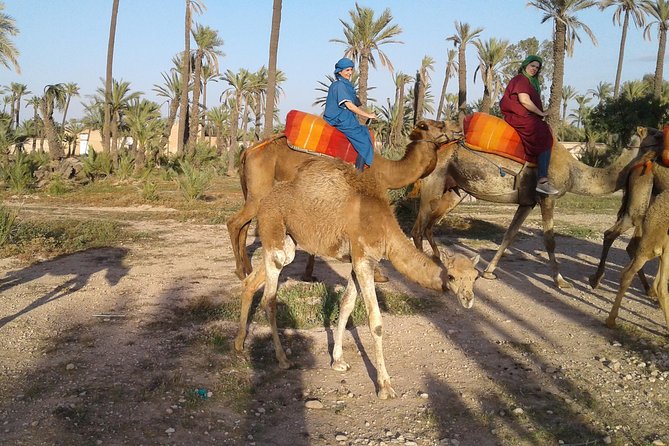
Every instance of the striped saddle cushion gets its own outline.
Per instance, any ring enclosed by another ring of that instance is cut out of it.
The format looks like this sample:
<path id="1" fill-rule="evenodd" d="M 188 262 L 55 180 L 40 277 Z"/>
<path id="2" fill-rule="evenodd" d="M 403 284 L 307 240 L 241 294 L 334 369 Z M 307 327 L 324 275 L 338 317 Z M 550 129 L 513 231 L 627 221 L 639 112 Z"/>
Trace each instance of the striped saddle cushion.
<path id="1" fill-rule="evenodd" d="M 663 128 L 663 149 L 661 153 L 660 160 L 661 164 L 666 167 L 669 167 L 669 125 L 665 125 Z"/>
<path id="2" fill-rule="evenodd" d="M 526 154 L 525 150 L 519 135 L 516 130 L 502 119 L 485 113 L 477 112 L 465 117 L 464 123 L 465 141 L 475 150 L 505 157 L 521 163 L 528 163 L 531 165 L 536 165 L 536 157 Z"/>
<path id="3" fill-rule="evenodd" d="M 354 164 L 358 153 L 343 133 L 327 123 L 324 119 L 319 116 L 295 110 L 291 110 L 287 115 L 285 133 L 288 142 L 291 147 L 297 150 L 321 154 L 341 159 L 349 163 Z"/>

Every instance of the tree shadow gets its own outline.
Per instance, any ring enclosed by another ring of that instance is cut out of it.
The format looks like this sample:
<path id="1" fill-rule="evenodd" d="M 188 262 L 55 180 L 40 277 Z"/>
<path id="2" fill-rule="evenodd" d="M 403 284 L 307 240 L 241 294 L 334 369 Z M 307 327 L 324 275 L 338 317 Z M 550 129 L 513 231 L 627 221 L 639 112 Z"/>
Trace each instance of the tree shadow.
<path id="1" fill-rule="evenodd" d="M 64 276 L 74 276 L 62 282 L 53 289 L 38 297 L 23 309 L 0 319 L 0 328 L 19 317 L 33 310 L 56 300 L 69 296 L 84 287 L 89 281 L 92 275 L 104 271 L 106 281 L 111 286 L 115 286 L 128 272 L 128 268 L 122 264 L 129 251 L 124 248 L 93 248 L 72 254 L 62 255 L 50 260 L 34 264 L 22 269 L 6 273 L 4 277 L 0 278 L 0 293 L 8 292 L 14 288 L 39 279 L 47 275 L 59 277 Z M 72 265 L 76 265 L 76 271 L 73 271 Z"/>

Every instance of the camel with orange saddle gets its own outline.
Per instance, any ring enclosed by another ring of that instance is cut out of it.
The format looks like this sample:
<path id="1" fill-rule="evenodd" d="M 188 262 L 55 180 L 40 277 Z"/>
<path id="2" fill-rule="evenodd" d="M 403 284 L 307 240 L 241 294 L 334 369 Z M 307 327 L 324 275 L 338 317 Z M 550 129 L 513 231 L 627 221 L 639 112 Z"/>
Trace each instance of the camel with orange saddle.
<path id="1" fill-rule="evenodd" d="M 584 195 L 602 195 L 611 193 L 624 187 L 628 171 L 639 153 L 656 147 L 660 144 L 655 135 L 639 130 L 615 162 L 606 168 L 594 168 L 581 163 L 558 142 L 554 143 L 549 170 L 550 182 L 561 192 L 553 196 L 541 195 L 535 191 L 537 179 L 536 170 L 531 159 L 520 159 L 524 154 L 520 140 L 514 130 L 501 119 L 490 115 L 476 113 L 465 120 L 465 142 L 450 144 L 439 152 L 437 166 L 433 172 L 421 181 L 420 192 L 420 205 L 417 218 L 411 233 L 417 247 L 422 248 L 423 236 L 427 239 L 435 253 L 437 248 L 433 238 L 433 226 L 444 216 L 459 204 L 467 193 L 478 199 L 498 203 L 518 204 L 518 207 L 495 255 L 486 268 L 483 277 L 490 279 L 495 278 L 494 271 L 504 252 L 513 240 L 527 216 L 536 205 L 540 205 L 543 223 L 543 236 L 551 267 L 552 277 L 557 287 L 570 287 L 569 283 L 561 276 L 555 254 L 554 223 L 554 212 L 555 200 L 568 192 Z M 498 146 L 503 146 L 514 156 L 494 151 Z M 481 150 L 471 143 L 471 139 L 486 146 Z"/>
<path id="2" fill-rule="evenodd" d="M 300 166 L 319 155 L 329 157 L 339 157 L 354 165 L 355 153 L 343 134 L 326 123 L 322 118 L 301 112 L 291 112 L 287 118 L 286 133 L 260 143 L 244 151 L 240 159 L 240 179 L 245 202 L 242 208 L 227 220 L 227 226 L 236 263 L 236 274 L 241 280 L 253 270 L 246 247 L 249 225 L 257 213 L 261 200 L 269 194 L 276 182 L 294 180 Z M 410 136 L 410 142 L 402 159 L 398 160 L 387 159 L 377 154 L 371 167 L 365 170 L 362 175 L 372 177 L 384 190 L 404 187 L 429 174 L 436 165 L 438 147 L 459 137 L 461 133 L 460 124 L 456 121 L 441 122 L 429 120 L 423 120 L 417 123 Z M 305 274 L 305 279 L 309 281 L 314 257 L 310 257 Z M 342 146 L 339 150 L 332 150 L 336 146 Z"/>

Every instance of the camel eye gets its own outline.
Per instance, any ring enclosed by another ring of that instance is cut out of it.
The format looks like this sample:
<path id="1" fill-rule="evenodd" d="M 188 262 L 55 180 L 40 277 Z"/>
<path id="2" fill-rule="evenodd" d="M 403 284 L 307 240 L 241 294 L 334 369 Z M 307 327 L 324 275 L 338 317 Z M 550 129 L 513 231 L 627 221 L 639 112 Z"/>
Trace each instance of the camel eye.
<path id="1" fill-rule="evenodd" d="M 448 277 L 449 282 L 453 282 L 455 281 L 455 277 L 454 276 L 449 274 Z"/>

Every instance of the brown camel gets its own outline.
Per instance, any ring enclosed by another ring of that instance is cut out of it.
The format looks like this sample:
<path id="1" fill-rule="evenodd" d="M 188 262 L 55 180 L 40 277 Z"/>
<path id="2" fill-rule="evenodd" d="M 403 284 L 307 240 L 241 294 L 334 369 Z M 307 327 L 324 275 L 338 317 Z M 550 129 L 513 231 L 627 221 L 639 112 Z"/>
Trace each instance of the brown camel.
<path id="1" fill-rule="evenodd" d="M 611 328 L 615 327 L 619 308 L 623 297 L 632 280 L 635 273 L 640 270 L 647 261 L 659 256 L 660 261 L 657 273 L 653 285 L 653 290 L 658 299 L 665 316 L 665 321 L 669 331 L 669 294 L 667 286 L 669 279 L 669 191 L 664 191 L 658 195 L 649 208 L 642 224 L 643 237 L 638 241 L 632 254 L 631 260 L 623 270 L 618 292 L 605 324 Z"/>
<path id="2" fill-rule="evenodd" d="M 478 255 L 471 259 L 461 254 L 444 254 L 443 263 L 438 262 L 414 247 L 401 229 L 388 200 L 385 187 L 374 176 L 359 174 L 354 167 L 336 160 L 316 159 L 305 163 L 291 182 L 279 182 L 259 206 L 257 217 L 260 237 L 263 249 L 263 264 L 244 280 L 239 331 L 234 345 L 237 350 L 242 352 L 247 330 L 247 322 L 253 295 L 264 283 L 264 290 L 261 303 L 271 324 L 276 356 L 282 369 L 291 366 L 281 345 L 276 326 L 276 297 L 279 275 L 283 267 L 294 259 L 296 243 L 309 253 L 352 262 L 352 271 L 340 303 L 340 314 L 334 339 L 332 368 L 343 372 L 351 367 L 343 359 L 342 340 L 347 321 L 353 309 L 357 295 L 356 281 L 360 288 L 367 310 L 369 327 L 374 340 L 378 390 L 378 396 L 382 399 L 395 397 L 385 365 L 382 346 L 382 322 L 373 279 L 374 266 L 383 258 L 387 258 L 400 273 L 426 288 L 455 293 L 464 308 L 471 308 L 474 299 L 473 286 L 478 274 L 475 266 L 479 259 Z"/>
<path id="3" fill-rule="evenodd" d="M 652 161 L 657 155 L 654 151 L 650 151 L 643 155 L 639 166 L 630 170 L 624 190 L 623 200 L 615 224 L 605 232 L 601 256 L 597 271 L 589 279 L 592 289 L 597 288 L 600 284 L 604 273 L 606 261 L 610 247 L 619 235 L 634 227 L 634 234 L 626 249 L 631 258 L 642 235 L 642 223 L 654 194 L 669 190 L 669 168 Z M 643 269 L 639 269 L 638 275 L 647 294 L 653 296 L 653 291 L 646 280 Z M 662 135 L 661 131 L 653 129 L 648 129 L 656 135 Z"/>
<path id="4" fill-rule="evenodd" d="M 578 161 L 558 142 L 554 146 L 548 173 L 552 183 L 561 192 L 554 196 L 541 196 L 535 191 L 536 181 L 536 168 L 525 167 L 514 161 L 495 155 L 473 151 L 459 144 L 451 144 L 448 149 L 439 153 L 437 166 L 433 172 L 421 181 L 420 206 L 417 218 L 412 230 L 412 236 L 417 247 L 422 248 L 422 239 L 426 237 L 434 252 L 437 246 L 434 241 L 432 231 L 434 224 L 455 207 L 464 197 L 461 190 L 479 199 L 499 203 L 519 204 L 516 212 L 499 248 L 483 274 L 484 278 L 495 279 L 494 271 L 506 248 L 510 245 L 525 219 L 538 202 L 542 212 L 544 241 L 552 269 L 552 277 L 557 287 L 571 286 L 561 277 L 554 253 L 555 249 L 553 213 L 556 199 L 568 192 L 584 195 L 603 195 L 619 189 L 624 185 L 628 166 L 639 152 L 639 148 L 657 147 L 661 143 L 640 128 L 640 134 L 634 136 L 630 144 L 609 168 L 592 168 Z"/>
<path id="5" fill-rule="evenodd" d="M 266 144 L 261 143 L 243 152 L 240 162 L 240 180 L 245 199 L 244 207 L 226 222 L 236 262 L 236 275 L 242 279 L 251 272 L 252 268 L 247 252 L 246 245 L 249 224 L 256 215 L 260 201 L 269 194 L 276 181 L 289 181 L 294 178 L 299 167 L 307 161 L 313 159 L 317 156 L 289 148 L 285 137 L 279 137 Z M 410 135 L 411 142 L 407 147 L 404 157 L 396 162 L 377 155 L 371 167 L 363 173 L 374 178 L 383 189 L 397 189 L 408 185 L 431 172 L 436 164 L 436 151 L 439 145 L 454 139 L 461 133 L 460 124 L 456 121 L 443 122 L 428 120 L 418 122 Z M 313 268 L 313 258 L 309 263 Z M 306 275 L 310 276 L 309 267 Z"/>

